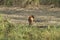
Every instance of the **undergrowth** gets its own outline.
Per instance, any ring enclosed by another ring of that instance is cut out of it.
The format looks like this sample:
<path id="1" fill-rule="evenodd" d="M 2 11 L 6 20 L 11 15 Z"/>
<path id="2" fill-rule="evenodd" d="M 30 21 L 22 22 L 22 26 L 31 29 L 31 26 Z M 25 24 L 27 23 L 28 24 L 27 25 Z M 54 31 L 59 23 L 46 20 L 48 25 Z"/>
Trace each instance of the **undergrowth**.
<path id="1" fill-rule="evenodd" d="M 31 26 L 20 24 L 13 24 L 9 22 L 10 21 L 6 19 L 6 20 L 2 17 L 0 15 L 0 40 L 60 40 L 60 26 L 49 26 L 45 28 L 39 28 L 36 26 Z M 50 28 L 49 29 L 49 27 L 50 27 Z"/>

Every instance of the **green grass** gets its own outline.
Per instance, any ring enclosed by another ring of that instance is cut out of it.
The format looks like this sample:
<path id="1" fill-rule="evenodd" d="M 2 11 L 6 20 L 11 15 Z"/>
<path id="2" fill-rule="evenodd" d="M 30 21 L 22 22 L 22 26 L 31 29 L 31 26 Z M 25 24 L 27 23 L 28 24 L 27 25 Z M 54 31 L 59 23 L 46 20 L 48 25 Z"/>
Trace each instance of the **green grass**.
<path id="1" fill-rule="evenodd" d="M 60 40 L 60 26 L 49 26 L 45 28 L 39 28 L 35 26 L 31 26 L 20 24 L 14 24 L 10 23 L 7 19 L 5 21 L 4 18 L 0 16 L 0 40 Z"/>

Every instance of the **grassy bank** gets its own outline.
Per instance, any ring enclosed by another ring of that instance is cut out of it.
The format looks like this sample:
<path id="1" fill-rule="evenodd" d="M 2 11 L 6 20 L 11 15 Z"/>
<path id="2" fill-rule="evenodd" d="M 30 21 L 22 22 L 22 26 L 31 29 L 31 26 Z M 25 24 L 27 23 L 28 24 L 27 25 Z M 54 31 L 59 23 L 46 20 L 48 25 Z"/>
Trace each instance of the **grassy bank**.
<path id="1" fill-rule="evenodd" d="M 13 24 L 8 21 L 10 20 L 4 19 L 1 15 L 0 18 L 0 40 L 60 40 L 60 26 L 49 26 L 45 28 L 39 28 L 35 26 L 31 26 L 20 24 Z M 49 29 L 49 27 L 50 27 L 50 28 Z"/>

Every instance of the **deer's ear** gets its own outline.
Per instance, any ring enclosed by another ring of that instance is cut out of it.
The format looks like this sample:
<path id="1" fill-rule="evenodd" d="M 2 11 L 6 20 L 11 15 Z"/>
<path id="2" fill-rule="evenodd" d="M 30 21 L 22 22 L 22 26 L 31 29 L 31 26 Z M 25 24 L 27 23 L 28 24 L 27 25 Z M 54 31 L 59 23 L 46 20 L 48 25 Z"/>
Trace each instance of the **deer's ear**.
<path id="1" fill-rule="evenodd" d="M 28 17 L 30 17 L 29 15 Z"/>

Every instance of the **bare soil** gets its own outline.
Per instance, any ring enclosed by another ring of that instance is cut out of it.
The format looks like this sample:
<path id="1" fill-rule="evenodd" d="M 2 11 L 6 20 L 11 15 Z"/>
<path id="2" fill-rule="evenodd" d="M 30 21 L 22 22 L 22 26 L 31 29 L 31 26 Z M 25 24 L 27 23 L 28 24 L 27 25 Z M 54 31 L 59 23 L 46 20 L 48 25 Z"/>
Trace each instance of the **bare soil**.
<path id="1" fill-rule="evenodd" d="M 36 9 L 37 8 L 33 9 L 29 8 L 31 9 L 25 8 L 13 7 L 0 7 L 0 14 L 6 18 L 9 18 L 11 23 L 15 23 L 28 24 L 28 20 L 27 20 L 29 15 L 34 15 L 35 16 L 35 20 L 34 25 L 60 25 L 60 8 L 55 8 L 45 7 L 38 8 Z"/>

